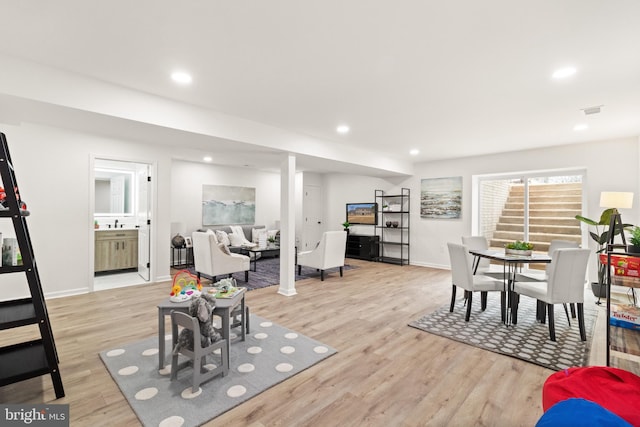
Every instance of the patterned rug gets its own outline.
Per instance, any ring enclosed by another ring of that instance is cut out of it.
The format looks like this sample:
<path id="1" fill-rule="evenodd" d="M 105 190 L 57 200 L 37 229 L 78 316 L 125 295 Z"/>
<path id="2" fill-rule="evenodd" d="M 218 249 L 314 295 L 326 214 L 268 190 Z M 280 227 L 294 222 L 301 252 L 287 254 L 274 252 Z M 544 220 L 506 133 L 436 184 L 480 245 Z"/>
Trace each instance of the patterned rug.
<path id="1" fill-rule="evenodd" d="M 245 287 L 249 290 L 258 289 L 279 284 L 280 280 L 280 258 L 272 257 L 268 258 L 261 258 L 256 261 L 256 271 L 249 271 L 249 282 L 244 282 L 244 272 L 234 273 L 233 276 L 237 281 L 239 286 Z M 298 275 L 297 267 L 295 270 L 295 281 L 310 278 L 316 278 L 320 281 L 320 273 L 315 269 L 307 267 L 302 267 L 301 275 Z M 325 271 L 325 280 L 334 277 L 339 276 L 339 268 L 333 268 Z M 343 274 L 347 274 L 346 271 L 359 268 L 358 266 L 346 264 L 343 269 Z M 192 266 L 189 271 L 195 275 L 195 270 Z M 348 264 L 348 259 L 344 261 Z M 219 281 L 222 277 L 218 277 Z"/>
<path id="2" fill-rule="evenodd" d="M 587 302 L 584 307 L 587 341 L 581 342 L 577 319 L 571 318 L 570 328 L 562 305 L 556 305 L 555 312 L 556 343 L 549 339 L 548 324 L 538 323 L 535 318 L 535 299 L 521 296 L 518 312 L 518 324 L 506 327 L 501 321 L 499 296 L 498 292 L 489 292 L 487 311 L 481 312 L 479 294 L 474 296 L 470 322 L 464 322 L 465 311 L 464 298 L 456 301 L 453 314 L 449 312 L 449 303 L 434 312 L 410 323 L 409 326 L 434 334 L 497 353 L 513 357 L 557 371 L 573 366 L 585 366 L 588 362 L 590 348 L 597 311 Z"/>
<path id="3" fill-rule="evenodd" d="M 99 352 L 101 359 L 128 402 L 144 426 L 176 427 L 199 426 L 281 382 L 335 354 L 336 350 L 322 343 L 257 316 L 251 315 L 251 331 L 244 342 L 233 342 L 230 347 L 230 370 L 226 377 L 218 376 L 202 384 L 195 394 L 191 389 L 191 367 L 180 370 L 175 381 L 170 380 L 171 358 L 166 359 L 170 362 L 163 370 L 158 370 L 158 336 Z M 207 363 L 221 363 L 212 357 Z M 171 341 L 171 335 L 167 335 L 167 340 Z"/>

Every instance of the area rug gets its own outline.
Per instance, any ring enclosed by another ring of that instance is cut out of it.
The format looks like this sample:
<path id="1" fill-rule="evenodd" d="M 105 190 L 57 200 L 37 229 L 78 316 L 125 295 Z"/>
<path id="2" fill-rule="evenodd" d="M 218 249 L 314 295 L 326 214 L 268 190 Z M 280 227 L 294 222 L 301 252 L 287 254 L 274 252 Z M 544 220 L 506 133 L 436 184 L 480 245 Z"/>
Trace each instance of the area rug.
<path id="1" fill-rule="evenodd" d="M 470 322 L 464 322 L 465 310 L 464 299 L 460 299 L 456 302 L 453 313 L 449 313 L 449 303 L 434 312 L 410 323 L 409 326 L 434 334 L 497 353 L 513 357 L 557 371 L 573 366 L 585 366 L 588 362 L 590 348 L 597 311 L 588 304 L 584 307 L 587 341 L 581 342 L 577 319 L 571 318 L 571 326 L 569 327 L 562 305 L 556 305 L 555 312 L 556 343 L 549 339 L 548 325 L 537 322 L 535 316 L 535 299 L 522 296 L 519 304 L 517 325 L 507 326 L 501 322 L 499 296 L 498 292 L 490 292 L 486 311 L 481 312 L 479 295 L 474 297 Z"/>
<path id="2" fill-rule="evenodd" d="M 335 354 L 336 350 L 324 344 L 257 316 L 251 315 L 251 330 L 245 341 L 232 342 L 230 349 L 230 370 L 226 377 L 219 376 L 201 385 L 198 392 L 191 393 L 191 367 L 181 369 L 176 380 L 170 381 L 171 358 L 167 357 L 169 364 L 162 370 L 158 371 L 158 336 L 100 352 L 100 357 L 114 380 L 143 425 L 169 427 L 200 425 L 244 402 L 260 393 Z M 171 336 L 167 335 L 167 348 L 171 347 Z"/>
<path id="3" fill-rule="evenodd" d="M 241 286 L 246 287 L 248 291 L 275 285 L 280 283 L 280 258 L 270 257 L 272 258 L 262 258 L 256 261 L 256 271 L 249 271 L 249 281 L 244 283 L 244 272 L 234 273 L 233 276 Z M 297 267 L 295 270 L 295 281 L 310 278 L 316 278 L 320 281 L 320 272 L 315 269 L 307 267 L 302 267 L 301 275 L 298 275 Z M 325 270 L 325 280 L 329 277 L 339 276 L 339 267 Z M 345 264 L 343 272 L 353 269 L 357 269 L 357 266 Z M 195 275 L 195 270 L 192 266 L 189 270 Z"/>

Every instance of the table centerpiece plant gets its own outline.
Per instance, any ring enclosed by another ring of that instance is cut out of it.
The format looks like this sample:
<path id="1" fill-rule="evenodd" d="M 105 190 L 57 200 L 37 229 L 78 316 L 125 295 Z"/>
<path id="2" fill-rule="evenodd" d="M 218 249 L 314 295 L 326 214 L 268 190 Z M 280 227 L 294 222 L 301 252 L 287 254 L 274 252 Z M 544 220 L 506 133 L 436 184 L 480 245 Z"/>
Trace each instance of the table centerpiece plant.
<path id="1" fill-rule="evenodd" d="M 512 242 L 505 245 L 505 253 L 507 254 L 531 256 L 534 245 L 532 243 L 519 241 Z"/>

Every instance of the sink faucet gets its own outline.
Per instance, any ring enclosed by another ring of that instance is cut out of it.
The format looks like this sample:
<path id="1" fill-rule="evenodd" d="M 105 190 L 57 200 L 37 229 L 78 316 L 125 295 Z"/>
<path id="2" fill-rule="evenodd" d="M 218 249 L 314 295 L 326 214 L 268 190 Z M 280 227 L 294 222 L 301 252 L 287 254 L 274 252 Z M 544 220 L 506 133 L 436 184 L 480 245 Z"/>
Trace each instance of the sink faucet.
<path id="1" fill-rule="evenodd" d="M 118 226 L 118 219 L 115 219 L 115 224 L 114 228 L 117 228 Z"/>

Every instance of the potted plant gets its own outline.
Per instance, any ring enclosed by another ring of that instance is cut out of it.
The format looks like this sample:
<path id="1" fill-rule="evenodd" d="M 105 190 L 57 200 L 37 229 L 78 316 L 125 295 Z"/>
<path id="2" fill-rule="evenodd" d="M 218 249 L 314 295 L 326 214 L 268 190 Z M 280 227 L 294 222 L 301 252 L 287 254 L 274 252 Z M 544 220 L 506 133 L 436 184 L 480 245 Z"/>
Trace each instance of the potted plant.
<path id="1" fill-rule="evenodd" d="M 609 228 L 611 216 L 614 212 L 616 208 L 610 208 L 602 211 L 599 221 L 597 221 L 578 215 L 575 216 L 576 219 L 588 225 L 595 227 L 595 231 L 589 231 L 591 238 L 597 243 L 596 257 L 598 277 L 598 281 L 591 284 L 594 295 L 599 298 L 606 297 L 606 286 L 604 286 L 606 277 L 607 268 L 606 264 L 601 263 L 598 255 L 606 250 L 606 245 L 609 239 Z M 623 232 L 624 228 L 632 226 L 631 224 L 616 224 L 615 229 L 612 231 L 614 236 Z"/>
<path id="2" fill-rule="evenodd" d="M 342 223 L 343 228 L 344 226 L 344 232 L 345 230 L 348 235 L 349 233 L 349 228 L 351 224 L 350 225 L 349 221 L 346 221 Z"/>
<path id="3" fill-rule="evenodd" d="M 632 230 L 630 240 L 631 245 L 628 246 L 627 251 L 630 253 L 640 253 L 640 226 L 635 226 Z"/>
<path id="4" fill-rule="evenodd" d="M 534 245 L 528 242 L 518 241 L 513 242 L 509 243 L 505 246 L 505 254 L 531 256 Z"/>

